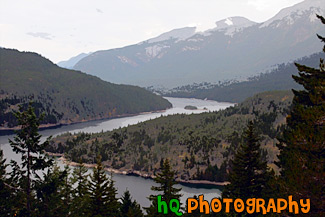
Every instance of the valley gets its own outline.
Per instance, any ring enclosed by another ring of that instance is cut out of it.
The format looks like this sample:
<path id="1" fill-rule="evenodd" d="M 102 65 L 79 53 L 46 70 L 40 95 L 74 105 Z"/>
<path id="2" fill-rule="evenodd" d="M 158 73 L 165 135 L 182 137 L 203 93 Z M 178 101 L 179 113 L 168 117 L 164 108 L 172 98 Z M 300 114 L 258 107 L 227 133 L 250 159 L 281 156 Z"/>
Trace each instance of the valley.
<path id="1" fill-rule="evenodd" d="M 68 133 L 55 138 L 47 151 L 57 153 L 63 153 L 67 159 L 77 162 L 80 158 L 85 163 L 93 164 L 96 153 L 100 154 L 105 165 L 109 168 L 116 169 L 127 174 L 138 174 L 142 176 L 153 176 L 160 166 L 160 162 L 166 158 L 170 160 L 177 175 L 177 180 L 185 182 L 185 181 L 201 179 L 218 182 L 227 181 L 226 168 L 236 149 L 244 127 L 248 120 L 255 120 L 258 127 L 261 138 L 262 149 L 270 167 L 277 170 L 274 164 L 278 151 L 276 147 L 277 137 L 285 125 L 285 118 L 288 113 L 292 98 L 292 94 L 288 91 L 274 91 L 256 95 L 237 105 L 218 112 L 207 112 L 200 114 L 185 115 L 181 114 L 156 118 L 156 119 L 106 132 L 102 132 L 93 134 L 83 133 L 74 134 Z M 213 175 L 209 175 L 210 171 Z"/>
<path id="2" fill-rule="evenodd" d="M 300 211 L 314 217 L 325 216 L 323 189 L 325 185 L 325 127 L 325 73 L 324 47 L 325 0 L 259 1 L 193 1 L 136 1 L 111 2 L 101 1 L 94 3 L 73 0 L 66 2 L 35 2 L 31 5 L 20 2 L 21 8 L 9 1 L 0 8 L 4 20 L 0 24 L 1 37 L 0 52 L 0 216 L 54 217 L 59 216 L 173 217 L 180 216 L 216 216 L 210 213 L 209 201 L 228 201 L 226 208 L 217 209 L 220 216 L 259 216 L 263 212 L 268 216 L 290 216 L 300 212 L 292 201 L 307 201 Z M 284 198 L 288 198 L 290 207 L 275 207 L 274 201 L 288 203 Z M 268 204 L 267 213 L 263 204 Z"/>

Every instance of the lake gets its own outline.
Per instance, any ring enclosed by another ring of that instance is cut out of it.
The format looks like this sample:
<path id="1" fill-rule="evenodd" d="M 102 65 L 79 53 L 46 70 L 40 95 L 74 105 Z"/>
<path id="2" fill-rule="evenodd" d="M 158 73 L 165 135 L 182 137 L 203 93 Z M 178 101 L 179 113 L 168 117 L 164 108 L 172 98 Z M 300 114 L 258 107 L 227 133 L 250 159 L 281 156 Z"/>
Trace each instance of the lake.
<path id="1" fill-rule="evenodd" d="M 43 141 L 49 136 L 55 136 L 67 132 L 75 133 L 80 132 L 94 133 L 103 131 L 107 131 L 141 122 L 159 117 L 162 115 L 168 115 L 185 113 L 186 114 L 207 112 L 208 111 L 215 111 L 226 108 L 233 105 L 232 103 L 219 102 L 208 100 L 166 97 L 166 99 L 172 103 L 173 107 L 165 111 L 153 113 L 140 114 L 135 116 L 111 119 L 74 124 L 60 127 L 59 128 L 43 130 L 39 132 L 43 135 L 42 140 Z M 118 190 L 118 196 L 122 195 L 127 188 L 130 192 L 132 197 L 143 207 L 147 207 L 151 204 L 147 198 L 150 194 L 157 194 L 157 192 L 153 192 L 150 190 L 151 186 L 155 184 L 152 180 L 139 177 L 114 174 L 113 177 L 116 186 Z M 181 199 L 184 205 L 186 198 L 196 195 L 204 194 L 204 198 L 209 201 L 215 197 L 219 197 L 221 192 L 218 188 L 189 187 L 182 185 L 177 185 L 178 188 L 182 188 L 181 194 L 183 195 Z M 8 164 L 11 158 L 19 162 L 19 158 L 11 149 L 8 140 L 13 138 L 13 135 L 7 135 L 5 136 L 0 136 L 0 147 L 3 151 Z M 194 106 L 198 108 L 197 110 L 187 110 L 183 108 L 188 105 Z M 63 168 L 62 162 L 57 163 Z"/>

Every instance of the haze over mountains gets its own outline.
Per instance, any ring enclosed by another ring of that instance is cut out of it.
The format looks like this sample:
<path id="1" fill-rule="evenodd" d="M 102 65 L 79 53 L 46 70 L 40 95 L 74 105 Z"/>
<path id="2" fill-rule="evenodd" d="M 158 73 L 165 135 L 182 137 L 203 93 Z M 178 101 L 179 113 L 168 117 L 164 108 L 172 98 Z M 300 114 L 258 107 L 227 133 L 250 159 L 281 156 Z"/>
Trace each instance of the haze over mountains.
<path id="1" fill-rule="evenodd" d="M 115 83 L 133 84 L 143 86 L 155 86 L 174 87 L 199 82 L 216 82 L 231 79 L 242 80 L 265 71 L 276 64 L 288 62 L 320 51 L 322 46 L 320 42 L 315 38 L 315 33 L 322 34 L 322 27 L 315 14 L 325 15 L 325 0 L 307 0 L 291 7 L 281 10 L 277 15 L 263 23 L 256 23 L 242 17 L 232 17 L 216 22 L 216 28 L 201 32 L 195 32 L 195 27 L 188 27 L 176 29 L 140 43 L 121 48 L 99 51 L 93 53 L 83 58 L 75 64 L 73 68 L 99 77 L 105 80 Z"/>
<path id="2" fill-rule="evenodd" d="M 276 68 L 267 73 L 252 77 L 245 81 L 237 82 L 228 82 L 217 84 L 212 84 L 207 82 L 198 84 L 196 83 L 171 89 L 163 89 L 148 87 L 152 92 L 156 92 L 162 95 L 172 97 L 195 98 L 214 100 L 224 102 L 224 101 L 237 103 L 242 102 L 247 98 L 261 92 L 279 90 L 288 90 L 293 89 L 297 90 L 303 88 L 292 79 L 292 75 L 298 75 L 298 71 L 296 65 L 291 62 L 286 64 L 279 64 Z M 324 58 L 324 53 L 315 53 L 313 55 L 296 60 L 297 64 L 305 65 L 317 68 L 319 65 L 320 58 Z"/>
<path id="3" fill-rule="evenodd" d="M 74 65 L 78 62 L 83 58 L 91 54 L 92 53 L 85 54 L 87 53 L 82 53 L 78 55 L 69 59 L 70 60 L 62 61 L 58 62 L 57 65 L 61 67 L 69 69 L 73 69 Z"/>

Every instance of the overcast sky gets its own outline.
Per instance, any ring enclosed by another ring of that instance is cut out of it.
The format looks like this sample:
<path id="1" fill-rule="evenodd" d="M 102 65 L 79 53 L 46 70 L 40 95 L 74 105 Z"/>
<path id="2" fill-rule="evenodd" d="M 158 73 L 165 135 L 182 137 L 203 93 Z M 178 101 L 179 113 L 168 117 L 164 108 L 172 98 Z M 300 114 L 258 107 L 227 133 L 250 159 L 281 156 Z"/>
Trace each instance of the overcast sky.
<path id="1" fill-rule="evenodd" d="M 256 22 L 263 22 L 272 17 L 283 8 L 291 6 L 303 0 L 50 0 L 0 0 L 0 47 L 13 48 L 23 51 L 31 51 L 39 53 L 43 56 L 55 62 L 68 59 L 81 53 L 120 47 L 140 42 L 176 28 L 191 26 L 196 26 L 199 32 L 214 27 L 216 21 L 233 16 L 242 16 Z"/>

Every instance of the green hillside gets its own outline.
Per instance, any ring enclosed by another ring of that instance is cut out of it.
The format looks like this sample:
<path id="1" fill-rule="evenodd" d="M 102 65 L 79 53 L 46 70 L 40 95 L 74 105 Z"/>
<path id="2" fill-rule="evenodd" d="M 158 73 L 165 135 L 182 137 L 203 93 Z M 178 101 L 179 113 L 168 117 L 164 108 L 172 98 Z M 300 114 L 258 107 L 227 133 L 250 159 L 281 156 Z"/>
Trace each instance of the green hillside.
<path id="1" fill-rule="evenodd" d="M 54 139 L 51 148 L 47 151 L 61 153 L 73 161 L 77 161 L 81 157 L 84 162 L 92 163 L 99 153 L 106 165 L 113 168 L 132 173 L 136 170 L 146 174 L 153 175 L 160 166 L 160 162 L 164 158 L 170 159 L 173 168 L 177 170 L 177 177 L 184 180 L 193 179 L 200 179 L 224 181 L 228 162 L 232 157 L 247 121 L 254 119 L 257 127 L 260 131 L 262 148 L 270 166 L 274 167 L 273 163 L 278 152 L 276 145 L 276 137 L 281 131 L 293 97 L 291 91 L 275 91 L 258 94 L 235 106 L 222 111 L 199 114 L 186 115 L 184 114 L 167 116 L 112 131 L 93 134 L 66 134 Z M 208 174 L 218 174 L 216 178 Z M 213 173 L 208 172 L 213 170 Z"/>
<path id="2" fill-rule="evenodd" d="M 25 52 L 20 52 L 15 50 L 0 48 L 0 124 L 1 128 L 11 128 L 16 126 L 16 121 L 13 114 L 20 104 L 26 107 L 29 101 L 32 100 L 36 109 L 36 114 L 45 112 L 45 118 L 42 124 L 66 124 L 97 119 L 107 118 L 165 109 L 172 106 L 168 101 L 139 87 L 126 85 L 118 85 L 103 81 L 96 77 L 77 71 L 64 69 L 59 67 L 43 57 L 35 53 Z"/>

